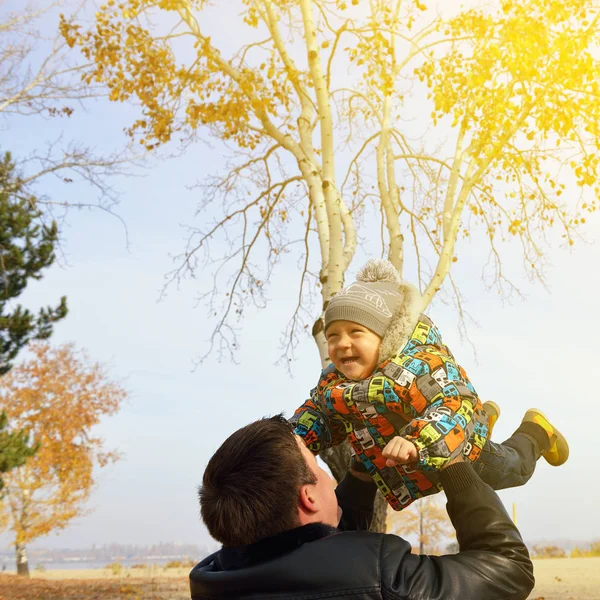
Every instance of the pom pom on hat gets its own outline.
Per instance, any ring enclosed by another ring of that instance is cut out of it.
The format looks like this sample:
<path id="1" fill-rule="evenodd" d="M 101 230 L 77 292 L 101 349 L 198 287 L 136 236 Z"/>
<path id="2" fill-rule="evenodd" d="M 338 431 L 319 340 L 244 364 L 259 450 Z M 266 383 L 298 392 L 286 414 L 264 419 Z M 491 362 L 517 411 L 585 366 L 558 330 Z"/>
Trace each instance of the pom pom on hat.
<path id="1" fill-rule="evenodd" d="M 371 259 L 360 269 L 357 275 L 357 281 L 372 283 L 378 282 L 401 283 L 401 278 L 396 268 L 389 261 L 381 259 Z"/>

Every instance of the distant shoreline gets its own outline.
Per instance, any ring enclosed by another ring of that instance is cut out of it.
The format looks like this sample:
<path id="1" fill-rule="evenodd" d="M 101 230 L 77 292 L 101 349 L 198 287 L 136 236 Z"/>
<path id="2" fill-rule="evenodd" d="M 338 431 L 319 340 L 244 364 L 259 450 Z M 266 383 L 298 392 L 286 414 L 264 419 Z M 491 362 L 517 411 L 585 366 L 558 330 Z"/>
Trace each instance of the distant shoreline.
<path id="1" fill-rule="evenodd" d="M 30 572 L 31 578 L 39 579 L 58 580 L 65 580 L 69 579 L 80 580 L 91 580 L 95 579 L 110 580 L 137 579 L 172 578 L 178 578 L 187 577 L 191 569 L 186 567 L 170 568 L 166 569 L 158 565 L 154 565 L 146 568 L 137 568 L 125 567 L 121 570 L 115 571 L 109 568 L 89 568 L 85 569 L 77 568 L 67 568 L 57 569 L 49 568 L 44 571 L 33 569 Z M 14 571 L 10 572 L 6 571 L 4 573 L 8 575 L 15 575 Z"/>
<path id="2" fill-rule="evenodd" d="M 194 558 L 187 557 L 176 559 L 166 558 L 134 559 L 103 561 L 50 561 L 30 562 L 29 569 L 32 577 L 46 577 L 54 573 L 71 573 L 70 578 L 86 578 L 90 578 L 83 573 L 96 573 L 101 578 L 122 576 L 126 573 L 138 577 L 149 577 L 170 576 L 169 572 L 181 570 L 188 572 L 192 568 L 187 566 L 165 567 L 169 563 L 175 561 L 184 563 L 190 560 L 192 565 L 200 561 L 202 557 Z M 4 564 L 5 568 L 1 573 L 10 574 L 15 574 L 17 570 L 13 561 L 9 564 Z"/>

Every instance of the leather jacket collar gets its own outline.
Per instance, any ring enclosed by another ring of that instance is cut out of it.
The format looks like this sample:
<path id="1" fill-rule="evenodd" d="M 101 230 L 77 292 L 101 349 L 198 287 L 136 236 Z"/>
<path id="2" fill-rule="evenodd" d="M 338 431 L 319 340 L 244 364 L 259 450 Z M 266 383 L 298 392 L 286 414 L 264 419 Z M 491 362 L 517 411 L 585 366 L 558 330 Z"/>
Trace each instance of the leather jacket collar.
<path id="1" fill-rule="evenodd" d="M 320 539 L 336 533 L 336 529 L 322 523 L 312 523 L 282 533 L 272 537 L 266 538 L 250 545 L 235 547 L 223 547 L 216 557 L 215 561 L 222 570 L 231 570 L 243 568 L 259 563 L 290 552 L 306 543 Z"/>

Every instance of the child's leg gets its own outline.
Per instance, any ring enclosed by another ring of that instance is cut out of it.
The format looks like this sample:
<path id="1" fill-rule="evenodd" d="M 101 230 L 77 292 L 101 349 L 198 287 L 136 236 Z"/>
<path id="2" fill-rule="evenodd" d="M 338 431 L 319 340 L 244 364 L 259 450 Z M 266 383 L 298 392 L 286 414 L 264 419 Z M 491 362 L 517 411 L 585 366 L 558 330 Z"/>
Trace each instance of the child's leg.
<path id="1" fill-rule="evenodd" d="M 496 490 L 523 485 L 529 480 L 535 470 L 536 463 L 540 456 L 544 455 L 547 461 L 556 465 L 564 463 L 568 457 L 568 446 L 563 436 L 544 417 L 544 421 L 537 420 L 538 411 L 532 409 L 526 413 L 522 423 L 509 439 L 501 444 L 497 444 L 488 440 L 483 449 L 481 456 L 473 465 L 483 481 Z M 557 441 L 561 441 L 559 450 L 556 449 Z M 536 420 L 532 419 L 532 415 L 536 416 Z"/>
<path id="2" fill-rule="evenodd" d="M 473 465 L 474 469 L 478 473 L 482 480 L 496 490 L 524 485 L 530 478 L 535 470 L 537 460 L 541 455 L 539 446 L 535 440 L 525 433 L 518 429 L 510 438 L 501 444 L 495 443 L 489 440 L 485 444 L 480 457 Z"/>

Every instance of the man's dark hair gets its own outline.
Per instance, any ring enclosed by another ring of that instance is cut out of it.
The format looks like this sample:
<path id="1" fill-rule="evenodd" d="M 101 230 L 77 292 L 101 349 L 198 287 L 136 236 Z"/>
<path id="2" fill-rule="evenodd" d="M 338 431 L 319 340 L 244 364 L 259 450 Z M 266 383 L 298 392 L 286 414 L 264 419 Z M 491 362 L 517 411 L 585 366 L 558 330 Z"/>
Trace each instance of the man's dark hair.
<path id="1" fill-rule="evenodd" d="M 293 434 L 293 427 L 281 414 L 253 422 L 232 434 L 213 455 L 206 468 L 199 494 L 202 518 L 211 535 L 225 546 L 236 546 L 247 545 L 299 526 L 297 509 L 299 491 L 302 485 L 316 483 L 316 477 L 306 462 Z"/>

